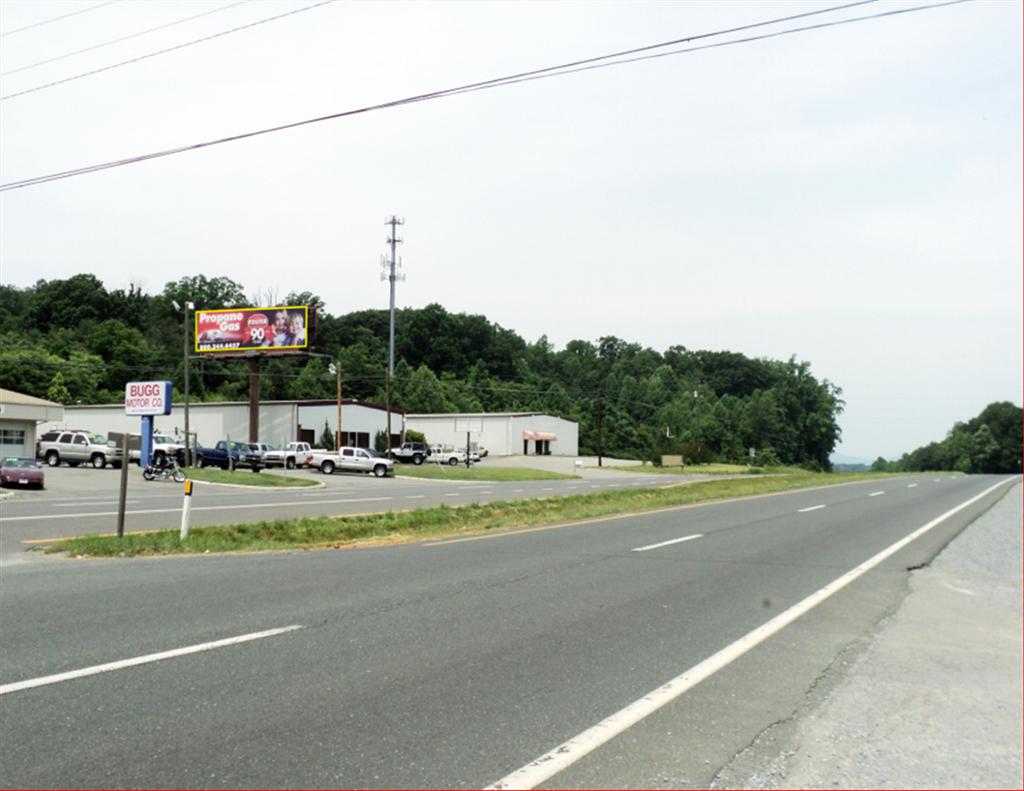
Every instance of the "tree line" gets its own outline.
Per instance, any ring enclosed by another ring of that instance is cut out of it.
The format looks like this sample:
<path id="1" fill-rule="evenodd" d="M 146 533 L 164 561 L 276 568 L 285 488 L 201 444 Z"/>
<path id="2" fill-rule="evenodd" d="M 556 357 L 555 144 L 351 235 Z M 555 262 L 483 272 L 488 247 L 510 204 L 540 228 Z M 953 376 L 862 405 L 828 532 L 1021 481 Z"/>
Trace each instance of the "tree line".
<path id="1" fill-rule="evenodd" d="M 991 403 L 976 417 L 968 421 L 955 423 L 942 441 L 933 442 L 904 454 L 898 461 L 888 461 L 880 456 L 872 465 L 872 470 L 893 472 L 952 471 L 995 474 L 1006 473 L 1017 474 L 1021 472 L 1022 450 L 1022 422 L 1024 415 L 1022 408 L 1006 401 Z"/>
<path id="2" fill-rule="evenodd" d="M 782 463 L 829 470 L 829 456 L 840 436 L 841 389 L 813 376 L 807 361 L 752 358 L 728 351 L 694 351 L 677 344 L 661 352 L 611 336 L 592 341 L 574 339 L 558 350 L 543 336 L 532 343 L 481 315 L 451 313 L 433 303 L 423 308 L 396 310 L 396 362 L 392 403 L 407 413 L 537 411 L 555 414 L 580 423 L 580 452 L 655 459 L 666 453 L 682 453 L 690 460 L 744 461 L 753 447 L 761 464 Z M 311 355 L 265 358 L 261 388 L 262 399 L 334 399 L 336 378 L 328 372 L 332 361 L 341 365 L 345 398 L 384 403 L 388 332 L 387 310 L 365 310 L 334 316 L 313 292 L 290 292 L 282 301 L 265 294 L 247 297 L 242 285 L 226 277 L 193 276 L 167 283 L 160 294 L 148 294 L 136 287 L 108 291 L 93 274 L 80 274 L 64 280 L 41 281 L 26 289 L 0 285 L 0 379 L 7 388 L 67 404 L 121 402 L 126 381 L 163 378 L 172 380 L 178 393 L 183 384 L 184 304 L 192 301 L 200 310 L 266 304 L 309 305 L 317 309 Z M 198 401 L 247 400 L 249 367 L 241 360 L 205 355 L 190 364 L 191 397 Z"/>

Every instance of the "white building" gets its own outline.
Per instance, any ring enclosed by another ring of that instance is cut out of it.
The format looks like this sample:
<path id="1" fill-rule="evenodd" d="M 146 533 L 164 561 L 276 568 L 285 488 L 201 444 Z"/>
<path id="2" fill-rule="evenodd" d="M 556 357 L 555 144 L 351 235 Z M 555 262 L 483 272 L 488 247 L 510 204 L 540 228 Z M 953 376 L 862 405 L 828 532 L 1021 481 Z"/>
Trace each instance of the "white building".
<path id="1" fill-rule="evenodd" d="M 61 404 L 0 388 L 0 456 L 34 457 L 38 425 L 63 420 L 64 408 Z"/>
<path id="2" fill-rule="evenodd" d="M 259 441 L 280 446 L 292 441 L 306 441 L 319 446 L 325 425 L 332 434 L 337 430 L 337 402 L 330 400 L 310 401 L 264 401 L 259 404 Z M 226 437 L 236 441 L 248 441 L 249 419 L 249 403 L 245 401 L 233 402 L 191 403 L 189 407 L 189 428 L 200 447 L 209 446 Z M 141 425 L 140 417 L 125 415 L 124 404 L 66 406 L 62 415 L 51 418 L 42 430 L 70 428 L 87 430 L 106 435 L 112 432 L 139 433 Z M 381 405 L 342 400 L 342 444 L 372 448 L 377 433 L 387 430 L 387 409 Z M 154 430 L 160 433 L 173 436 L 184 436 L 184 411 L 182 403 L 174 403 L 171 415 L 154 417 Z M 398 445 L 403 428 L 403 413 L 392 409 L 392 445 Z"/>
<path id="3" fill-rule="evenodd" d="M 409 414 L 405 416 L 405 428 L 423 433 L 429 443 L 453 446 L 465 446 L 466 432 L 456 430 L 456 420 L 479 420 L 482 429 L 481 433 L 471 435 L 471 441 L 485 447 L 491 455 L 502 456 L 537 453 L 564 456 L 577 456 L 578 450 L 579 430 L 576 422 L 543 413 L 524 412 L 514 413 Z"/>

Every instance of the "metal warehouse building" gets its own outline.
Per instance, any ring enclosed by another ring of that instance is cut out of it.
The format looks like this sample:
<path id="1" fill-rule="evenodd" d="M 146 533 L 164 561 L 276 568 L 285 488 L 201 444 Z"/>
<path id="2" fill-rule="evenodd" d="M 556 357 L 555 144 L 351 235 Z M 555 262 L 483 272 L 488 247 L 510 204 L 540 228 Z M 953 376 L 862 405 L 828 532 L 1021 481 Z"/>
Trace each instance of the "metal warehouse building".
<path id="1" fill-rule="evenodd" d="M 282 447 L 292 441 L 306 441 L 317 446 L 326 424 L 332 435 L 337 429 L 337 402 L 332 400 L 307 401 L 264 401 L 259 404 L 259 441 Z M 248 441 L 249 421 L 249 402 L 196 402 L 189 405 L 190 432 L 194 435 L 200 447 L 209 446 L 226 437 L 236 441 Z M 140 417 L 126 415 L 123 404 L 64 406 L 63 418 L 53 419 L 41 429 L 78 428 L 106 435 L 112 432 L 139 432 Z M 342 444 L 372 448 L 376 434 L 387 430 L 387 409 L 380 405 L 344 400 L 342 404 Z M 184 411 L 182 403 L 175 403 L 171 415 L 154 417 L 154 430 L 166 435 L 184 436 Z M 404 414 L 392 408 L 392 444 L 397 445 L 400 440 Z"/>
<path id="2" fill-rule="evenodd" d="M 482 433 L 471 435 L 471 441 L 486 447 L 491 455 L 547 454 L 574 457 L 578 452 L 578 423 L 542 413 L 405 414 L 393 408 L 391 414 L 392 445 L 398 447 L 405 428 L 422 432 L 430 443 L 457 446 L 465 444 L 466 434 L 455 430 L 456 419 L 472 418 L 482 422 Z M 337 425 L 337 402 L 333 400 L 307 400 L 303 401 L 264 401 L 259 404 L 259 441 L 282 447 L 292 441 L 306 441 L 318 446 L 325 427 L 333 434 Z M 126 415 L 123 404 L 61 406 L 22 396 L 50 407 L 39 433 L 52 429 L 81 429 L 105 435 L 115 432 L 139 432 L 140 417 Z M 189 404 L 190 430 L 200 446 L 209 446 L 227 437 L 237 441 L 248 441 L 249 407 L 248 401 Z M 387 430 L 387 410 L 383 405 L 345 400 L 342 407 L 342 444 L 360 447 L 373 447 L 376 434 Z M 184 429 L 183 404 L 175 403 L 171 415 L 154 417 L 154 430 L 166 435 L 182 437 Z M 36 434 L 25 435 L 27 454 L 32 455 Z"/>
<path id="3" fill-rule="evenodd" d="M 34 457 L 38 425 L 62 420 L 65 408 L 61 404 L 0 388 L 0 456 Z"/>
<path id="4" fill-rule="evenodd" d="M 466 440 L 465 431 L 456 431 L 456 420 L 480 420 L 483 432 L 471 436 L 471 441 L 487 448 L 489 454 L 499 456 L 539 454 L 574 456 L 578 454 L 578 423 L 545 413 L 530 412 L 501 413 L 417 414 L 405 415 L 405 427 L 423 433 L 431 444 L 438 443 L 451 446 L 463 446 Z"/>

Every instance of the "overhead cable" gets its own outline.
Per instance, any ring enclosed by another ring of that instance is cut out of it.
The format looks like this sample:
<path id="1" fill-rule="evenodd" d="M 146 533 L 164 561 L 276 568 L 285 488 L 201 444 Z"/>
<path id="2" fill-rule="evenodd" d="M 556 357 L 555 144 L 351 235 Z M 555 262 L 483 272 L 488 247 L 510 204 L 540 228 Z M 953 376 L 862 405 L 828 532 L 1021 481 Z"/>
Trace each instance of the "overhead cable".
<path id="1" fill-rule="evenodd" d="M 220 7 L 144 30 L 67 53 L 6 71 L 0 73 L 0 77 L 24 71 L 98 49 L 106 47 L 203 17 L 241 5 L 252 0 L 237 0 L 237 1 Z"/>
<path id="2" fill-rule="evenodd" d="M 89 7 L 44 20 L 16 29 L 0 33 L 0 37 L 4 37 L 18 33 L 54 22 L 104 7 L 119 1 L 117 0 L 105 0 L 107 1 Z"/>
<path id="3" fill-rule="evenodd" d="M 323 6 L 337 2 L 337 0 L 321 0 L 316 3 L 207 36 L 109 65 L 6 95 L 0 97 L 0 102 L 91 76 L 145 60 L 218 38 Z"/>
<path id="4" fill-rule="evenodd" d="M 751 24 L 727 30 L 711 32 L 572 62 L 426 93 L 225 137 L 79 168 L 1 184 L 0 191 L 12 190 L 137 163 L 314 124 L 420 102 L 513 84 L 569 74 L 590 69 L 621 65 L 647 59 L 688 53 L 705 49 L 740 44 L 787 35 L 959 4 L 970 0 L 954 0 L 898 9 L 874 14 L 779 31 L 766 34 L 631 58 L 600 62 L 650 50 L 814 15 L 831 12 L 876 1 L 863 0 L 859 2 Z"/>

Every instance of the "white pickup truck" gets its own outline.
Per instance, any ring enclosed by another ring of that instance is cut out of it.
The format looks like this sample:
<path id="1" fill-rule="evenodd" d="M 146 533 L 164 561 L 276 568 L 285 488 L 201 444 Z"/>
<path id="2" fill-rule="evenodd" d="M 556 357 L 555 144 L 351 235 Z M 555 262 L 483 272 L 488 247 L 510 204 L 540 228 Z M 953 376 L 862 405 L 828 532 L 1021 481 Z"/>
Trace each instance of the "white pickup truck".
<path id="1" fill-rule="evenodd" d="M 393 475 L 394 461 L 383 456 L 370 449 L 347 447 L 343 447 L 338 451 L 312 451 L 306 460 L 309 466 L 325 474 L 332 474 L 336 471 L 371 473 L 378 478 Z"/>
<path id="2" fill-rule="evenodd" d="M 305 465 L 309 456 L 313 450 L 309 442 L 291 442 L 283 449 L 268 450 L 263 453 L 263 464 L 267 467 L 280 466 L 290 469 Z"/>
<path id="3" fill-rule="evenodd" d="M 439 464 L 446 464 L 450 466 L 455 466 L 466 463 L 466 450 L 464 447 L 456 448 L 440 445 L 432 445 L 430 449 L 430 461 Z M 476 451 L 471 449 L 470 454 L 470 463 L 476 463 L 480 461 L 480 456 Z"/>

